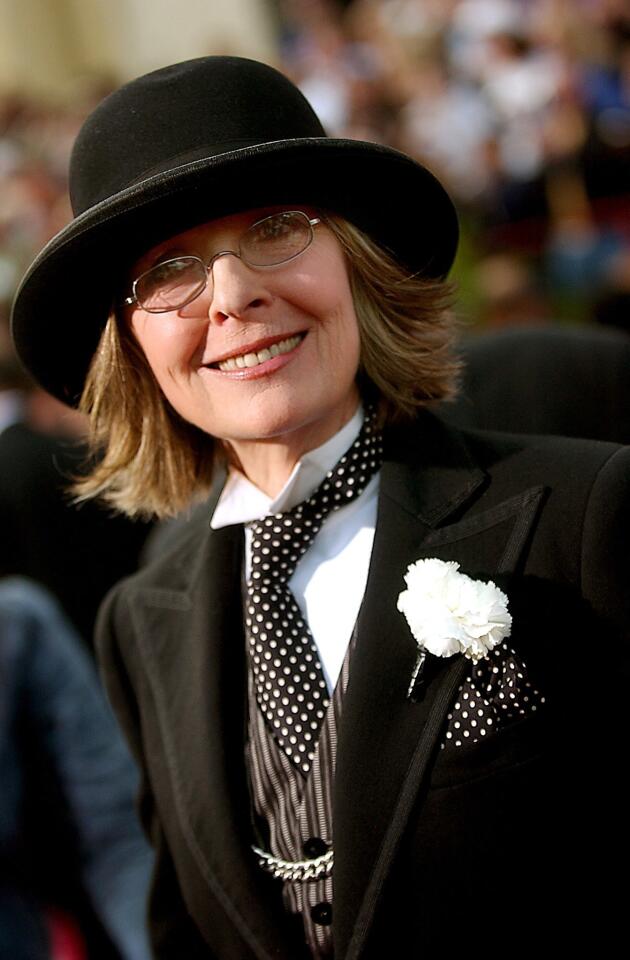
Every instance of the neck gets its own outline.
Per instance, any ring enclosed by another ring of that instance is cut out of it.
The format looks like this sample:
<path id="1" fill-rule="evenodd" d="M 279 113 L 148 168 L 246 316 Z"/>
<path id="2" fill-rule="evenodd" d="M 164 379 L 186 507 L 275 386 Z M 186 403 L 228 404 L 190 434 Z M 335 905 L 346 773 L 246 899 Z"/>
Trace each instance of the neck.
<path id="1" fill-rule="evenodd" d="M 341 429 L 352 417 L 357 410 L 358 400 L 354 398 L 353 402 L 324 422 L 319 421 L 292 432 L 290 436 L 285 435 L 252 441 L 231 440 L 229 444 L 229 459 L 250 481 L 271 498 L 275 498 L 285 485 L 299 460 L 306 454 L 322 445 Z"/>

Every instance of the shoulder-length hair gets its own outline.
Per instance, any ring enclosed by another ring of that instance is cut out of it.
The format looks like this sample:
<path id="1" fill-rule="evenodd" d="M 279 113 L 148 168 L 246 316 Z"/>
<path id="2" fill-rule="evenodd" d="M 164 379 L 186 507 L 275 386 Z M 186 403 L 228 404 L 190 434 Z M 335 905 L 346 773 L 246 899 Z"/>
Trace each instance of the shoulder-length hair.
<path id="1" fill-rule="evenodd" d="M 128 323 L 115 311 L 109 318 L 90 368 L 79 408 L 89 416 L 92 469 L 74 483 L 74 491 L 79 500 L 98 497 L 130 516 L 171 517 L 208 494 L 218 464 L 226 462 L 225 444 L 182 419 L 166 400 Z M 455 325 L 452 308 L 453 292 L 450 282 L 428 279 L 408 271 L 358 228 L 334 214 L 323 217 L 345 251 L 361 341 L 358 383 L 364 400 L 377 403 L 380 425 L 413 418 L 421 407 L 454 395 L 459 365 L 452 352 Z"/>

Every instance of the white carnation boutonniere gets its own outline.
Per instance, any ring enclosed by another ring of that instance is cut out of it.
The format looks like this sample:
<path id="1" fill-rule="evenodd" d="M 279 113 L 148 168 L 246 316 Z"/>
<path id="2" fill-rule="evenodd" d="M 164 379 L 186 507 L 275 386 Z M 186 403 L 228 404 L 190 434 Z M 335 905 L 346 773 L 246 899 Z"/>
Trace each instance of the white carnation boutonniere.
<path id="1" fill-rule="evenodd" d="M 491 650 L 510 635 L 512 618 L 508 610 L 508 597 L 491 581 L 475 580 L 459 571 L 459 563 L 424 558 L 410 565 L 405 575 L 406 589 L 399 594 L 397 607 L 405 616 L 418 646 L 418 656 L 407 694 L 409 699 L 421 677 L 427 652 L 438 657 L 450 657 L 459 653 L 475 662 L 486 657 Z"/>

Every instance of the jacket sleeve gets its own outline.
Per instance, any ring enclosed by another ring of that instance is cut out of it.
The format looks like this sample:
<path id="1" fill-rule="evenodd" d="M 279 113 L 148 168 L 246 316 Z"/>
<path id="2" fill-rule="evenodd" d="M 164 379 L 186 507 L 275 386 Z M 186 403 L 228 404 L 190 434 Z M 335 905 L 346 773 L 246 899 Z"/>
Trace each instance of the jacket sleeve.
<path id="1" fill-rule="evenodd" d="M 578 659 L 573 705 L 575 717 L 581 718 L 579 739 L 586 787 L 593 784 L 589 815 L 590 833 L 597 848 L 592 861 L 600 866 L 597 871 L 599 896 L 605 891 L 610 930 L 617 924 L 614 918 L 623 916 L 623 895 L 615 879 L 630 857 L 630 831 L 628 827 L 626 773 L 628 696 L 630 688 L 630 448 L 625 446 L 612 455 L 599 471 L 591 489 L 583 523 L 581 578 L 582 594 L 594 615 L 595 628 L 587 638 L 585 649 Z M 574 658 L 567 643 L 566 654 Z"/>
<path id="2" fill-rule="evenodd" d="M 96 644 L 103 680 L 112 706 L 140 769 L 140 785 L 138 795 L 138 809 L 143 828 L 155 852 L 155 861 L 149 899 L 149 930 L 154 960 L 213 960 L 214 955 L 199 933 L 185 906 L 164 832 L 157 813 L 143 748 L 142 723 L 136 690 L 142 679 L 132 668 L 121 651 L 125 650 L 131 662 L 133 651 L 133 632 L 125 607 L 124 582 L 112 590 L 101 607 L 96 628 Z"/>
<path id="3" fill-rule="evenodd" d="M 602 466 L 593 482 L 584 517 L 582 544 L 581 585 L 583 595 L 598 616 L 611 627 L 610 638 L 601 638 L 600 642 L 610 644 L 604 654 L 620 657 L 620 666 L 628 670 L 628 642 L 630 638 L 630 447 L 621 447 Z"/>

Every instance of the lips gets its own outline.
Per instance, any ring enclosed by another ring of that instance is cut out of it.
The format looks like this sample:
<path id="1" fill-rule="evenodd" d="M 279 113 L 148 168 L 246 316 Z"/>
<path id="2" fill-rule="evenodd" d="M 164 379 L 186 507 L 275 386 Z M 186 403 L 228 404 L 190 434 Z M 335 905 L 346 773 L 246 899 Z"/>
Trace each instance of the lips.
<path id="1" fill-rule="evenodd" d="M 209 366 L 224 372 L 229 372 L 247 368 L 253 368 L 276 357 L 290 352 L 297 347 L 303 338 L 305 334 L 297 334 L 262 347 L 257 350 L 251 350 L 242 354 L 232 356 L 216 362 Z"/>

